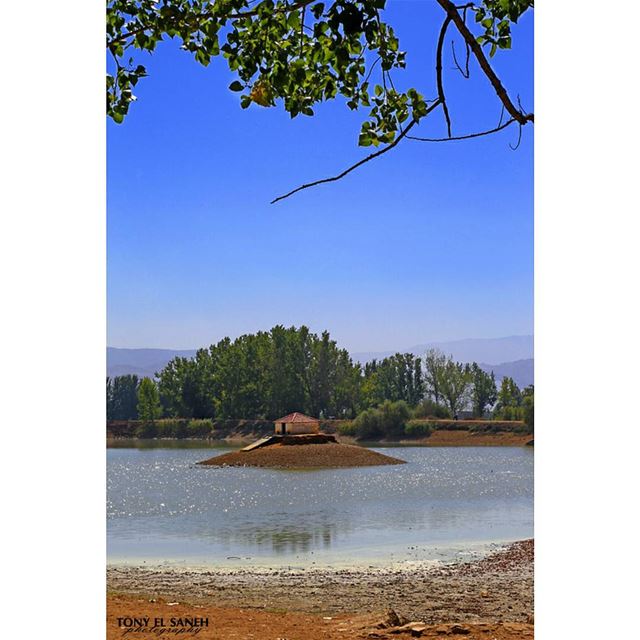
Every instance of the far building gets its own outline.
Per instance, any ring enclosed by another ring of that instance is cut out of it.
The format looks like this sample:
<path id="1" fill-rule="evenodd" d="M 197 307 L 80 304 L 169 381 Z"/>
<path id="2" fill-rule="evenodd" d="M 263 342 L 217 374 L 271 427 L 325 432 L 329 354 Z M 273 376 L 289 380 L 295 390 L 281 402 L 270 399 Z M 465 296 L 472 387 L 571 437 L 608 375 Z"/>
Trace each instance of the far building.
<path id="1" fill-rule="evenodd" d="M 274 421 L 275 429 L 275 433 L 279 435 L 294 434 L 313 434 L 320 432 L 320 423 L 318 419 L 311 417 L 299 412 L 294 412 Z"/>

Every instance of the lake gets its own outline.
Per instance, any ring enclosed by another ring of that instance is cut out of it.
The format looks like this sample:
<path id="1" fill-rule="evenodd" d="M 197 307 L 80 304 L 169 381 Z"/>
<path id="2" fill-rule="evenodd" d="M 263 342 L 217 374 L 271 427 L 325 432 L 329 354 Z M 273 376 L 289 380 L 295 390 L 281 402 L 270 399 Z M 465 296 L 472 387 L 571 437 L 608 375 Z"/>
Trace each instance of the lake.
<path id="1" fill-rule="evenodd" d="M 125 442 L 107 450 L 107 546 L 109 563 L 172 564 L 195 566 L 312 566 L 369 565 L 472 558 L 499 543 L 533 537 L 533 449 L 526 447 L 385 447 L 381 452 L 407 461 L 406 465 L 303 471 L 284 471 L 253 468 L 198 467 L 194 463 L 231 449 L 192 441 L 175 446 L 160 441 L 137 448 Z"/>

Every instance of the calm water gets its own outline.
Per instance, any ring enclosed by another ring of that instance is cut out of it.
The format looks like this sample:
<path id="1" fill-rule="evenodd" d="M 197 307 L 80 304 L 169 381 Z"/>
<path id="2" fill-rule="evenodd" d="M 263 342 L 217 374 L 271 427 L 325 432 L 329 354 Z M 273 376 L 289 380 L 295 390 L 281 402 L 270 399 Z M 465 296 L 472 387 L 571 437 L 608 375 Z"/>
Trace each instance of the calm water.
<path id="1" fill-rule="evenodd" d="M 108 562 L 164 562 L 194 565 L 310 565 L 371 564 L 461 557 L 487 549 L 488 544 L 533 537 L 533 451 L 528 448 L 460 448 L 386 447 L 382 452 L 408 461 L 406 465 L 348 469 L 303 471 L 280 471 L 251 468 L 196 467 L 196 462 L 229 450 L 225 448 L 206 448 L 199 442 L 176 448 L 108 448 Z"/>

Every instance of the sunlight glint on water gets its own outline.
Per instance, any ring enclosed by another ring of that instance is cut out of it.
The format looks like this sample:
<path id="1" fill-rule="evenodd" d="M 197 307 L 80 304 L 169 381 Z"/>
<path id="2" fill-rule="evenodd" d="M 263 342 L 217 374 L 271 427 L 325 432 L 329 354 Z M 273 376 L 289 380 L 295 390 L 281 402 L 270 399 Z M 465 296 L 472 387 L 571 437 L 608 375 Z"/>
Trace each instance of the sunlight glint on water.
<path id="1" fill-rule="evenodd" d="M 513 447 L 445 448 L 400 447 L 383 449 L 384 453 L 407 460 L 407 465 L 312 471 L 280 471 L 250 468 L 197 467 L 194 463 L 226 449 L 196 448 L 108 448 L 108 562 L 174 562 L 190 564 L 241 565 L 305 565 L 350 564 L 454 558 L 483 546 L 479 544 L 533 537 L 533 450 Z"/>

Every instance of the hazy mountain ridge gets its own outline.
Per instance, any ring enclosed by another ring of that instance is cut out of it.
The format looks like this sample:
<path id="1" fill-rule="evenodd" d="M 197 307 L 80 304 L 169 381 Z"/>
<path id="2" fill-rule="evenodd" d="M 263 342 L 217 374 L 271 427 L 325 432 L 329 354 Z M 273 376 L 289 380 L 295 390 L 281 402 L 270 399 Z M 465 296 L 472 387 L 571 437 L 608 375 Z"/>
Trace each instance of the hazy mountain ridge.
<path id="1" fill-rule="evenodd" d="M 522 335 L 497 338 L 476 338 L 451 341 L 432 342 L 394 351 L 374 352 L 356 352 L 351 354 L 353 359 L 362 363 L 375 359 L 381 359 L 399 352 L 404 353 L 412 353 L 418 356 L 423 356 L 426 351 L 431 348 L 438 349 L 455 360 L 462 362 L 470 362 L 487 363 L 487 365 L 495 365 L 522 360 L 532 359 L 534 355 L 534 340 L 532 335 Z"/>
<path id="2" fill-rule="evenodd" d="M 521 389 L 527 386 L 534 384 L 534 358 L 520 360 L 493 365 L 478 363 L 481 368 L 489 374 L 493 370 L 498 386 L 504 377 L 511 377 Z"/>
<path id="3" fill-rule="evenodd" d="M 178 356 L 190 358 L 194 357 L 197 350 L 180 350 L 144 348 L 136 349 L 107 347 L 107 375 L 113 377 L 120 375 L 135 374 L 141 377 L 152 377 L 167 365 L 169 361 Z"/>
<path id="4" fill-rule="evenodd" d="M 394 351 L 376 352 L 357 352 L 350 354 L 354 360 L 363 363 L 374 359 L 381 359 L 398 352 L 423 356 L 428 348 L 437 348 L 461 362 L 478 362 L 485 371 L 493 371 L 498 382 L 505 376 L 512 377 L 521 388 L 533 383 L 534 372 L 533 351 L 533 335 L 524 335 L 499 338 L 477 339 L 469 339 L 428 343 Z M 113 376 L 132 374 L 152 377 L 159 371 L 173 358 L 177 356 L 189 358 L 195 356 L 197 350 L 145 349 L 134 349 L 107 347 L 107 376 Z"/>

